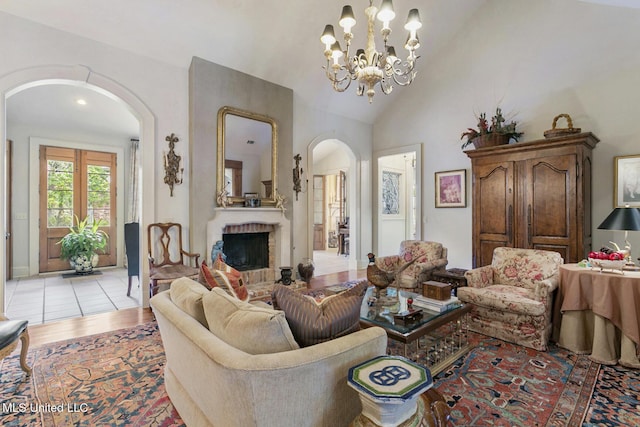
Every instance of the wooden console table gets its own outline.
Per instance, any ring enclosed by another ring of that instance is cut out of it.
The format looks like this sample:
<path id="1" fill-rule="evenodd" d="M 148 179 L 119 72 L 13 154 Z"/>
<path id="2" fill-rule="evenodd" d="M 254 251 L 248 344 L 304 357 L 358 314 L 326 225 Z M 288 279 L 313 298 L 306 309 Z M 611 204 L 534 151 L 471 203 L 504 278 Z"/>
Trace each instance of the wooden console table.
<path id="1" fill-rule="evenodd" d="M 594 270 L 573 264 L 565 264 L 560 267 L 560 283 L 554 307 L 554 336 L 559 346 L 579 354 L 590 354 L 590 359 L 603 364 L 620 364 L 627 367 L 640 368 L 640 361 L 638 355 L 640 348 L 640 304 L 640 273 L 625 271 L 625 273 Z"/>

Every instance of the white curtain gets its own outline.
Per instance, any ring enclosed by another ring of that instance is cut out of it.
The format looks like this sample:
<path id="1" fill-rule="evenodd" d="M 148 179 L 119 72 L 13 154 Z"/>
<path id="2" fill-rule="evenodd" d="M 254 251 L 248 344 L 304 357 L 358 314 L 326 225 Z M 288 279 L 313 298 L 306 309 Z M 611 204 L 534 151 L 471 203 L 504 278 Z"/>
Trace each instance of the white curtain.
<path id="1" fill-rule="evenodd" d="M 140 175 L 139 152 L 139 140 L 134 138 L 131 139 L 130 164 L 128 200 L 127 222 L 139 222 L 139 197 Z"/>

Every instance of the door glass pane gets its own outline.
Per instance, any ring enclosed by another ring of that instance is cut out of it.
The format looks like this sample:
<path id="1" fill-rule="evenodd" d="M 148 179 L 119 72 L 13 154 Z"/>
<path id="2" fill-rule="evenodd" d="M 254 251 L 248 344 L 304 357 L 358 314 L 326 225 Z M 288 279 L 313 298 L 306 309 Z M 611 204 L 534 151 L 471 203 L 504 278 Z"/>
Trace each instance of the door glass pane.
<path id="1" fill-rule="evenodd" d="M 47 160 L 47 224 L 48 228 L 69 227 L 73 225 L 73 219 L 74 215 L 73 206 L 73 162 L 54 160 Z"/>
<path id="2" fill-rule="evenodd" d="M 87 214 L 90 223 L 99 219 L 101 220 L 101 225 L 105 226 L 110 225 L 111 209 L 110 203 L 111 201 L 111 179 L 110 166 L 87 165 Z"/>

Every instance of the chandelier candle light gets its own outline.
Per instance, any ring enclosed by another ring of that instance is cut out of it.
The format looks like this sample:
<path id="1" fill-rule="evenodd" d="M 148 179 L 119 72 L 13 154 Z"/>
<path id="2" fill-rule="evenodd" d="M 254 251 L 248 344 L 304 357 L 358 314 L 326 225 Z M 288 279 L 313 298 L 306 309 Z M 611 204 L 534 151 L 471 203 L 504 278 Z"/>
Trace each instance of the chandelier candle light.
<path id="1" fill-rule="evenodd" d="M 327 60 L 326 75 L 332 83 L 333 89 L 341 93 L 348 88 L 352 80 L 358 80 L 357 96 L 361 96 L 366 92 L 370 104 L 375 94 L 375 86 L 378 82 L 384 95 L 391 93 L 394 83 L 401 86 L 409 85 L 413 80 L 416 74 L 414 68 L 417 57 L 414 51 L 420 46 L 417 34 L 417 30 L 422 27 L 419 15 L 418 9 L 411 9 L 404 27 L 409 33 L 404 47 L 408 50 L 408 56 L 404 62 L 397 58 L 394 47 L 387 44 L 391 30 L 388 23 L 396 17 L 391 0 L 383 0 L 379 12 L 371 0 L 365 11 L 368 20 L 366 49 L 357 49 L 355 56 L 350 56 L 350 48 L 353 37 L 352 29 L 356 24 L 351 5 L 344 5 L 339 25 L 343 28 L 347 51 L 343 51 L 335 37 L 333 25 L 326 25 L 320 40 L 326 45 L 324 53 Z M 381 53 L 376 50 L 374 34 L 376 16 L 383 24 L 381 31 L 384 43 L 384 49 Z M 343 57 L 343 63 L 338 62 Z"/>

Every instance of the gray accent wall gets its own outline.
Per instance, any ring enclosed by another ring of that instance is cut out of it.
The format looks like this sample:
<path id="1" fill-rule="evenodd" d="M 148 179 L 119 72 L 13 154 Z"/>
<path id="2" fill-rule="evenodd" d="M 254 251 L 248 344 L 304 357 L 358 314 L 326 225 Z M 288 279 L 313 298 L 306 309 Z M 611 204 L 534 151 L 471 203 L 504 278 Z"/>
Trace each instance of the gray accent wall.
<path id="1" fill-rule="evenodd" d="M 229 106 L 269 116 L 276 121 L 278 129 L 278 167 L 277 184 L 273 187 L 287 198 L 285 215 L 289 220 L 293 220 L 291 170 L 293 155 L 293 90 L 197 57 L 193 57 L 189 71 L 189 96 L 190 172 L 190 239 L 192 251 L 200 253 L 205 260 L 211 248 L 206 247 L 206 230 L 207 222 L 214 217 L 214 210 L 216 206 L 217 122 L 217 114 L 220 107 Z"/>

